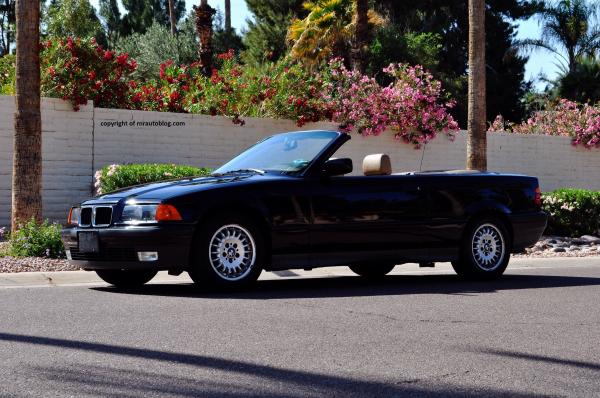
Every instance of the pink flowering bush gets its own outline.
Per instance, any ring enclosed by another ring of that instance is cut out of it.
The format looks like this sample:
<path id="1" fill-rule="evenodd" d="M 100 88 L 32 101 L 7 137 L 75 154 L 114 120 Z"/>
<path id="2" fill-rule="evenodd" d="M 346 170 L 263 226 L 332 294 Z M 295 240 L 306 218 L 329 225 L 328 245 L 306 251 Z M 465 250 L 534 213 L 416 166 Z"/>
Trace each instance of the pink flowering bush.
<path id="1" fill-rule="evenodd" d="M 388 128 L 395 132 L 395 138 L 419 147 L 434 138 L 439 131 L 444 133 L 451 139 L 455 138 L 453 134 L 458 128 L 458 124 L 447 111 L 455 104 L 443 101 L 443 93 L 440 82 L 433 79 L 432 75 L 419 66 L 414 67 L 404 64 L 392 64 L 382 71 L 395 79 L 392 84 L 382 88 L 373 78 L 363 75 L 358 71 L 346 69 L 341 60 L 337 59 L 330 62 L 329 67 L 324 73 L 326 83 L 322 95 L 325 102 L 330 104 L 333 109 L 332 120 L 340 124 L 340 129 L 349 132 L 355 129 L 362 135 L 378 135 Z"/>
<path id="2" fill-rule="evenodd" d="M 573 145 L 582 145 L 587 148 L 596 148 L 600 147 L 600 105 L 579 104 L 562 98 L 558 103 L 549 105 L 546 109 L 537 112 L 530 118 L 526 121 L 520 124 L 514 124 L 504 121 L 501 116 L 497 116 L 488 131 L 506 131 L 523 134 L 537 134 L 554 135 L 571 137 Z"/>

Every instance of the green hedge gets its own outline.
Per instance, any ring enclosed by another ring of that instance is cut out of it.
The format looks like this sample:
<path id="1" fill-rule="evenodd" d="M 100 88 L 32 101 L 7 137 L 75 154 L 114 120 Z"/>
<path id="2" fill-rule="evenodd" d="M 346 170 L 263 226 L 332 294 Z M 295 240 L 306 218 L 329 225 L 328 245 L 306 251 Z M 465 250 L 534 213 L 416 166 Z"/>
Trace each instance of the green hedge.
<path id="1" fill-rule="evenodd" d="M 586 234 L 596 235 L 600 233 L 600 192 L 580 189 L 561 189 L 548 193 L 544 193 L 542 197 L 543 201 L 543 208 L 550 216 L 546 233 L 560 235 L 576 237 Z"/>
<path id="2" fill-rule="evenodd" d="M 9 241 L 10 245 L 6 254 L 17 257 L 38 257 L 61 258 L 65 258 L 65 253 L 61 237 L 61 232 L 62 226 L 58 223 L 49 223 L 47 219 L 39 225 L 35 220 L 31 220 L 25 224 L 20 226 L 17 231 L 9 234 Z"/>
<path id="3" fill-rule="evenodd" d="M 96 172 L 95 177 L 95 187 L 96 193 L 101 194 L 111 192 L 123 188 L 146 183 L 169 180 L 187 177 L 206 176 L 210 174 L 210 170 L 206 168 L 199 168 L 191 166 L 186 166 L 170 164 L 138 164 L 120 165 L 115 164 L 106 166 Z"/>

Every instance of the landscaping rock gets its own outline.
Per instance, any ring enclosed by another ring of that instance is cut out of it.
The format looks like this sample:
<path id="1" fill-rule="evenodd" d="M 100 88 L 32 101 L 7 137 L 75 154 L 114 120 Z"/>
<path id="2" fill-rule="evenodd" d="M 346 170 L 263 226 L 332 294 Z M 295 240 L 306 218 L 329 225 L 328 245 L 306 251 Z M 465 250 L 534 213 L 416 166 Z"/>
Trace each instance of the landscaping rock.
<path id="1" fill-rule="evenodd" d="M 598 237 L 590 235 L 584 235 L 580 237 L 580 240 L 584 241 L 586 243 L 596 244 L 600 244 L 600 237 Z"/>
<path id="2" fill-rule="evenodd" d="M 555 247 L 550 250 L 555 253 L 559 253 L 566 252 L 566 248 L 562 247 Z"/>

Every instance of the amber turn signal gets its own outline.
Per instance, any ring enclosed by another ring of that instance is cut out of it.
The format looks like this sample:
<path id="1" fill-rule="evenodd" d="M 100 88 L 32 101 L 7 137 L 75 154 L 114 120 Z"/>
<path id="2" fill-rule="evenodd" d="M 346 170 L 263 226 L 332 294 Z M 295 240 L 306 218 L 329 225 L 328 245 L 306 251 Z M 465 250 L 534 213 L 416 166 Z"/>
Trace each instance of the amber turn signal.
<path id="1" fill-rule="evenodd" d="M 182 220 L 181 216 L 178 211 L 173 205 L 165 204 L 159 204 L 156 210 L 155 219 L 158 221 L 178 221 Z"/>
<path id="2" fill-rule="evenodd" d="M 67 223 L 69 225 L 77 225 L 79 222 L 80 213 L 81 209 L 78 207 L 71 207 L 68 214 Z"/>

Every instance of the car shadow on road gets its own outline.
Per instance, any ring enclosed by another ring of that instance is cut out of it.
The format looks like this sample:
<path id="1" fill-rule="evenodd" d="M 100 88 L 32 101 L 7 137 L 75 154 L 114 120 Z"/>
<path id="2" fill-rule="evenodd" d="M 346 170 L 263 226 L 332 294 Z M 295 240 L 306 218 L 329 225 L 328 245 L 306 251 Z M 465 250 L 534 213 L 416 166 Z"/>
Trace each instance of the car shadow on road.
<path id="1" fill-rule="evenodd" d="M 368 280 L 354 276 L 282 279 L 276 280 L 262 280 L 243 290 L 223 292 L 201 290 L 192 284 L 149 284 L 140 288 L 127 290 L 110 287 L 94 287 L 93 289 L 104 292 L 143 295 L 205 298 L 210 299 L 245 299 L 266 300 L 300 298 L 341 297 L 384 296 L 423 294 L 474 295 L 510 290 L 555 288 L 559 287 L 592 286 L 600 285 L 600 278 L 550 275 L 505 275 L 500 279 L 492 281 L 465 281 L 454 275 L 389 275 L 378 280 Z"/>
<path id="2" fill-rule="evenodd" d="M 40 365 L 29 367 L 28 371 L 34 373 L 38 384 L 42 378 L 44 387 L 58 395 L 83 396 L 108 396 L 131 397 L 150 396 L 243 398 L 256 396 L 289 398 L 306 397 L 363 397 L 367 396 L 456 398 L 461 397 L 524 397 L 532 395 L 505 389 L 451 383 L 446 374 L 417 379 L 401 375 L 385 379 L 354 377 L 345 372 L 341 375 L 289 368 L 194 353 L 176 352 L 79 340 L 0 332 L 0 342 L 35 346 L 39 349 L 69 351 L 74 354 L 63 357 L 70 359 L 47 366 Z M 83 364 L 77 360 L 87 358 L 91 354 L 98 354 L 100 360 Z M 143 359 L 146 366 L 141 367 L 135 359 Z M 460 382 L 460 372 L 454 374 Z"/>

